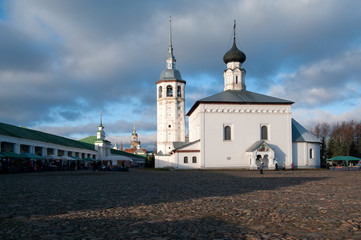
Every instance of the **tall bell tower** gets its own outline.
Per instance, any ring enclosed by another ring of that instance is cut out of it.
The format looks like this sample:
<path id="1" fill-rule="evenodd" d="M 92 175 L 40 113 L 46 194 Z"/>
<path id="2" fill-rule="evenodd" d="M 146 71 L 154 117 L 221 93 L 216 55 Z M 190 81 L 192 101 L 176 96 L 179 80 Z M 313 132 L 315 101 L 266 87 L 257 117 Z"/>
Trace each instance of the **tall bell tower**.
<path id="1" fill-rule="evenodd" d="M 169 20 L 169 38 L 168 55 L 166 59 L 166 69 L 161 72 L 159 80 L 156 82 L 157 90 L 157 154 L 169 154 L 173 149 L 173 142 L 185 142 L 185 87 L 186 81 L 183 80 L 179 71 L 175 67 L 176 60 L 173 54 L 172 40 L 171 17 Z"/>

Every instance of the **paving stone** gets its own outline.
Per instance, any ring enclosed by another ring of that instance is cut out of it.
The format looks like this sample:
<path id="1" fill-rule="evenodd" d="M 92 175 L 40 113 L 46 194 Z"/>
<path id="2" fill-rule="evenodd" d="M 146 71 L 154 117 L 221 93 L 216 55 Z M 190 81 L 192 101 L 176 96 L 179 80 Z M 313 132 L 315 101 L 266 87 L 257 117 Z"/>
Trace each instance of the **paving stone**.
<path id="1" fill-rule="evenodd" d="M 266 171 L 261 177 L 257 171 L 161 171 L 138 169 L 127 173 L 117 172 L 94 172 L 90 171 L 66 172 L 52 172 L 0 175 L 0 239 L 361 239 L 361 193 L 356 183 L 361 182 L 361 172 L 335 172 L 323 170 L 305 170 L 280 172 Z"/>

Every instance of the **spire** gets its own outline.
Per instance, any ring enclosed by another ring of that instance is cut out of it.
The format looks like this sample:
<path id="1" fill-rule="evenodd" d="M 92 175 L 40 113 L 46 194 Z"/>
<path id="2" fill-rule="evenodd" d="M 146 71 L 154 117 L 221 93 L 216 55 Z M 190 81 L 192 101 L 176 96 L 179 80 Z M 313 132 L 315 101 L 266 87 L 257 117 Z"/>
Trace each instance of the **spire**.
<path id="1" fill-rule="evenodd" d="M 236 33 L 235 35 L 236 27 L 236 20 L 234 20 L 234 28 L 233 45 L 231 49 L 224 55 L 223 59 L 226 64 L 229 62 L 239 62 L 243 64 L 243 63 L 246 59 L 246 55 L 241 51 L 237 48 L 236 43 Z"/>
<path id="2" fill-rule="evenodd" d="M 233 42 L 235 46 L 236 38 L 235 32 L 236 30 L 236 20 L 234 20 L 234 42 Z"/>
<path id="3" fill-rule="evenodd" d="M 134 127 L 133 128 L 133 134 L 136 134 L 135 125 L 135 123 L 133 123 Z"/>
<path id="4" fill-rule="evenodd" d="M 100 125 L 98 126 L 97 137 L 98 141 L 99 139 L 101 140 L 105 140 L 105 135 L 104 128 L 102 124 L 102 110 L 100 113 Z"/>
<path id="5" fill-rule="evenodd" d="M 171 21 L 171 17 L 169 17 L 169 38 L 168 55 L 166 61 L 166 68 L 169 69 L 173 69 L 175 68 L 175 64 L 176 60 L 173 54 L 172 40 L 172 36 Z"/>
<path id="6" fill-rule="evenodd" d="M 102 122 L 102 111 L 100 111 L 100 123 L 99 127 L 103 127 Z"/>

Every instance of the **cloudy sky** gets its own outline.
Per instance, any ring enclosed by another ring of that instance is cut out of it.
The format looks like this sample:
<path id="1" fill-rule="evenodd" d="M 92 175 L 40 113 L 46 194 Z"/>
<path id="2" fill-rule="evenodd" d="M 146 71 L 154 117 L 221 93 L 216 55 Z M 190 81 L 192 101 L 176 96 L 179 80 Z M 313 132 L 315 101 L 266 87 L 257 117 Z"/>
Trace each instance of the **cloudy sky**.
<path id="1" fill-rule="evenodd" d="M 174 54 L 177 60 L 177 66 L 186 82 L 186 112 L 197 99 L 223 91 L 223 55 L 231 46 L 233 30 L 233 19 L 237 21 L 237 46 L 246 54 L 247 59 L 243 66 L 247 70 L 246 83 L 248 90 L 294 101 L 293 117 L 309 129 L 317 122 L 330 122 L 354 120 L 361 121 L 361 1 L 305 0 L 294 1 L 284 0 L 205 1 L 191 0 L 170 1 L 96 0 L 0 0 L 0 121 L 19 126 L 23 126 L 77 139 L 96 134 L 101 110 L 108 140 L 129 145 L 134 122 L 144 147 L 152 149 L 156 140 L 156 82 L 165 66 L 168 45 L 169 15 L 173 18 L 172 25 Z"/>

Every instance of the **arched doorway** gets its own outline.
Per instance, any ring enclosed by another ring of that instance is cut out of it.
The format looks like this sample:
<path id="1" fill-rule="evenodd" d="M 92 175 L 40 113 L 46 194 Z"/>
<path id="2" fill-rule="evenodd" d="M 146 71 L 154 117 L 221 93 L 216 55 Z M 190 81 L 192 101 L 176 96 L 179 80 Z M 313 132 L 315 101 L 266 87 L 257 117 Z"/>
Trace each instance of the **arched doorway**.
<path id="1" fill-rule="evenodd" d="M 264 167 L 267 168 L 268 168 L 269 162 L 269 160 L 268 155 L 257 155 L 256 162 L 257 167 L 259 167 L 262 162 L 264 163 Z"/>

